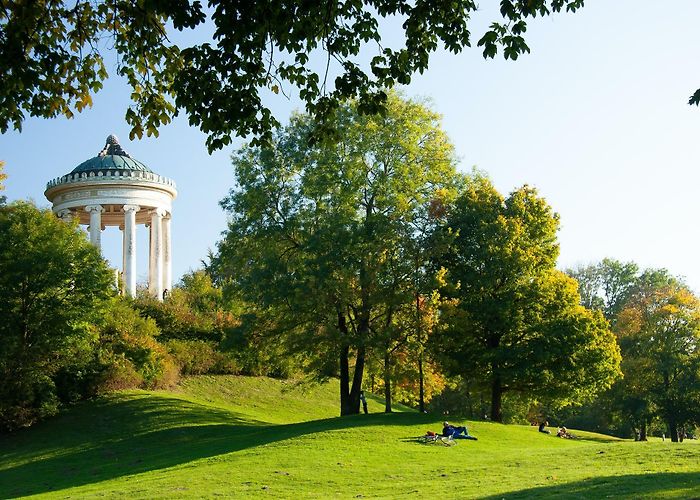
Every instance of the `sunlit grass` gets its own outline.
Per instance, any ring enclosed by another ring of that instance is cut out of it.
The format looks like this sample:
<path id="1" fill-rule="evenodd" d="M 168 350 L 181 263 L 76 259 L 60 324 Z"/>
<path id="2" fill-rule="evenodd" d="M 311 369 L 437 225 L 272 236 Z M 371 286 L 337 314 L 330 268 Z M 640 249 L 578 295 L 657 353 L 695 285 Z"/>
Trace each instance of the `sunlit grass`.
<path id="1" fill-rule="evenodd" d="M 419 444 L 413 439 L 429 430 L 440 430 L 442 417 L 407 411 L 385 416 L 381 400 L 370 400 L 370 415 L 337 418 L 338 385 L 308 386 L 262 378 L 228 377 L 198 377 L 187 380 L 176 392 L 130 391 L 76 406 L 57 418 L 11 436 L 0 436 L 0 498 L 37 494 L 72 498 L 101 495 L 155 498 L 216 496 L 239 497 L 271 496 L 287 498 L 358 497 L 527 498 L 549 496 L 560 498 L 637 498 L 641 497 L 684 498 L 700 496 L 700 446 L 694 441 L 677 444 L 658 440 L 643 444 L 619 440 L 578 431 L 579 440 L 564 440 L 538 433 L 535 427 L 502 425 L 485 422 L 465 422 L 479 441 L 461 441 L 452 447 Z"/>

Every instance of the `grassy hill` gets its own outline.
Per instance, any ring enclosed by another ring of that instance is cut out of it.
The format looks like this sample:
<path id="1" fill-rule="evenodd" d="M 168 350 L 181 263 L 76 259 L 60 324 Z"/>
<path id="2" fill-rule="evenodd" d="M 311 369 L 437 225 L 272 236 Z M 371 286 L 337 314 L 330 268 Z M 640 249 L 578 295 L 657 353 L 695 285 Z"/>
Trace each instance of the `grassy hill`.
<path id="1" fill-rule="evenodd" d="M 501 498 L 511 499 L 544 496 L 560 498 L 640 498 L 700 498 L 700 445 L 694 441 L 677 444 L 659 441 L 636 443 L 578 431 L 578 440 L 564 440 L 538 433 L 536 428 L 467 421 L 471 433 L 479 437 L 479 441 L 460 441 L 453 447 L 419 444 L 413 438 L 431 430 L 440 430 L 441 417 L 406 411 L 385 416 L 381 399 L 369 400 L 371 414 L 337 419 L 337 383 L 312 387 L 263 378 L 231 377 L 196 377 L 186 380 L 176 392 L 127 391 L 75 406 L 59 417 L 10 436 L 0 436 L 0 494 L 2 498 L 36 495 L 51 497 L 122 496 L 144 498 L 201 497 L 348 498 L 376 497 Z"/>

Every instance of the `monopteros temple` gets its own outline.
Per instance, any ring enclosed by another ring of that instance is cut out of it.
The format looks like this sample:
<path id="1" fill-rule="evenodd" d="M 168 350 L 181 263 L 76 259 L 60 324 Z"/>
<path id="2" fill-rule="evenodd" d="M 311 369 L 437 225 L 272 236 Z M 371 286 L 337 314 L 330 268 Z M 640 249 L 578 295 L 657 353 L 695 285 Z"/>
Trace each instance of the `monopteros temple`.
<path id="1" fill-rule="evenodd" d="M 122 286 L 124 293 L 134 297 L 136 290 L 136 224 L 144 224 L 150 228 L 148 289 L 153 296 L 162 300 L 165 291 L 171 289 L 172 284 L 171 219 L 172 203 L 177 194 L 175 183 L 169 179 L 154 173 L 148 167 L 125 152 L 114 135 L 107 137 L 106 145 L 98 155 L 83 162 L 68 174 L 50 181 L 44 194 L 52 204 L 54 213 L 63 220 L 78 219 L 80 224 L 88 225 L 91 243 L 101 249 L 101 232 L 108 226 L 118 226 L 123 232 Z"/>

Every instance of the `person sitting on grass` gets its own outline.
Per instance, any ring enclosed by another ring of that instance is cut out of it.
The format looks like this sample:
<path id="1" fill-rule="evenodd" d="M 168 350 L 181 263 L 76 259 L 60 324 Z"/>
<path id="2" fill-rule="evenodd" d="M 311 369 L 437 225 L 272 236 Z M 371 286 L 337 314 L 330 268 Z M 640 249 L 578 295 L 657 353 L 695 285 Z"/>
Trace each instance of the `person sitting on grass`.
<path id="1" fill-rule="evenodd" d="M 574 436 L 570 434 L 566 428 L 567 427 L 562 426 L 558 431 L 557 433 L 557 437 L 570 439 Z"/>
<path id="2" fill-rule="evenodd" d="M 445 437 L 451 437 L 454 439 L 464 439 L 477 440 L 477 438 L 468 434 L 467 428 L 464 426 L 458 427 L 451 425 L 446 420 L 443 424 L 443 428 L 442 435 Z"/>
<path id="3" fill-rule="evenodd" d="M 545 428 L 549 425 L 548 421 L 544 421 L 539 424 L 538 431 L 542 433 L 550 434 L 551 432 Z"/>

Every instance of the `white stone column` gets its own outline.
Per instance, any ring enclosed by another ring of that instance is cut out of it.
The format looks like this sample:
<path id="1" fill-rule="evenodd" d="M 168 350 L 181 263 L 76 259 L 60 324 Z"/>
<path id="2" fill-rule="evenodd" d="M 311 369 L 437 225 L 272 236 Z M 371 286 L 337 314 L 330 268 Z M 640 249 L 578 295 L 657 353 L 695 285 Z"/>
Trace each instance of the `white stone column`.
<path id="1" fill-rule="evenodd" d="M 141 208 L 136 205 L 123 205 L 124 217 L 124 271 L 123 271 L 125 292 L 127 296 L 134 297 L 136 293 L 136 214 Z"/>
<path id="2" fill-rule="evenodd" d="M 127 246 L 125 226 L 125 222 L 119 225 L 119 229 L 122 234 L 122 256 L 121 279 L 121 283 L 120 294 L 122 295 L 126 294 L 126 273 L 127 261 L 126 263 Z"/>
<path id="3" fill-rule="evenodd" d="M 90 222 L 89 226 L 90 238 L 91 243 L 101 250 L 101 229 L 102 231 L 101 215 L 104 210 L 101 205 L 89 205 L 84 208 L 90 215 Z"/>
<path id="4" fill-rule="evenodd" d="M 150 229 L 148 233 L 149 237 L 149 252 L 148 275 L 148 284 L 149 294 L 156 295 L 153 289 L 155 270 L 155 251 L 154 247 L 155 241 L 153 236 L 153 232 L 152 225 L 149 218 L 149 222 L 145 226 Z"/>
<path id="5" fill-rule="evenodd" d="M 151 239 L 149 265 L 150 270 L 149 275 L 149 289 L 151 294 L 159 300 L 163 301 L 163 244 L 162 217 L 166 214 L 165 210 L 159 208 L 149 212 L 151 216 Z"/>
<path id="6" fill-rule="evenodd" d="M 163 265 L 164 269 L 163 280 L 163 290 L 169 293 L 172 291 L 172 265 L 171 254 L 172 250 L 171 241 L 171 214 L 169 213 L 162 220 L 163 251 Z"/>

